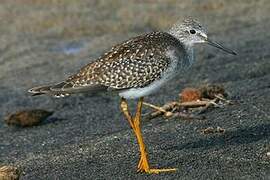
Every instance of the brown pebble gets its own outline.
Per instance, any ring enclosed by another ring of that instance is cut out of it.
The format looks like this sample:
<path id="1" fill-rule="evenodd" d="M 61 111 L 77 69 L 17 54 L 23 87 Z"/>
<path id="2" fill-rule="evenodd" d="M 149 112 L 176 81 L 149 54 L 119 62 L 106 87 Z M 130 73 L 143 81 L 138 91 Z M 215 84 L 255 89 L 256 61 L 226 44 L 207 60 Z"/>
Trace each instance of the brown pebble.
<path id="1" fill-rule="evenodd" d="M 24 127 L 37 125 L 48 117 L 53 114 L 53 112 L 39 109 L 35 109 L 33 110 L 29 110 L 19 111 L 13 114 L 11 114 L 7 115 L 4 119 L 5 123 L 9 125 L 15 125 Z"/>
<path id="2" fill-rule="evenodd" d="M 224 87 L 221 85 L 209 84 L 211 85 L 207 84 L 209 85 L 205 85 L 199 88 L 199 90 L 202 96 L 202 98 L 213 99 L 215 99 L 217 95 L 220 95 L 224 97 L 227 97 L 227 93 L 225 91 Z"/>
<path id="3" fill-rule="evenodd" d="M 222 127 L 217 127 L 216 132 L 219 133 L 225 133 L 225 129 L 221 128 Z"/>
<path id="4" fill-rule="evenodd" d="M 192 88 L 187 88 L 183 89 L 179 96 L 180 96 L 180 101 L 183 102 L 189 102 L 194 101 L 201 100 L 201 93 L 198 89 Z"/>
<path id="5" fill-rule="evenodd" d="M 19 180 L 21 172 L 20 171 L 17 167 L 9 166 L 4 166 L 0 167 L 0 180 Z"/>

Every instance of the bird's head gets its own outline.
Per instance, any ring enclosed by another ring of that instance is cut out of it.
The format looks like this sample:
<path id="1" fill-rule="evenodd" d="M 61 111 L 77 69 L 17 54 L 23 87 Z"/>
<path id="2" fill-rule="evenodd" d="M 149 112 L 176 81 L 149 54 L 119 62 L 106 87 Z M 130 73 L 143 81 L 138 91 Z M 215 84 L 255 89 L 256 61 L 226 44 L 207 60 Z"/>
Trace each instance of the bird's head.
<path id="1" fill-rule="evenodd" d="M 170 33 L 172 34 L 180 40 L 180 41 L 189 46 L 192 46 L 193 44 L 202 43 L 207 43 L 210 45 L 220 49 L 226 52 L 231 54 L 235 55 L 237 54 L 233 51 L 225 47 L 220 44 L 209 39 L 207 31 L 199 22 L 193 19 L 185 19 L 185 20 L 179 23 L 177 23 L 171 28 Z"/>

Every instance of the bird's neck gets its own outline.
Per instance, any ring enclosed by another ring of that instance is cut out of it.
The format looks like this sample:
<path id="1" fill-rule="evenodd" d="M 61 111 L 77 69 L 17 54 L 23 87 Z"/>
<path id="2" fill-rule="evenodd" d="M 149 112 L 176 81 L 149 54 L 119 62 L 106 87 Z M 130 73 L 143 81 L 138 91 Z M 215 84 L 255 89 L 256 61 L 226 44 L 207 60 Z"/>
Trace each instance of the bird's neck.
<path id="1" fill-rule="evenodd" d="M 195 59 L 194 56 L 194 49 L 193 44 L 186 44 L 185 46 L 187 53 L 188 58 L 189 60 L 189 64 L 192 65 Z"/>
<path id="2" fill-rule="evenodd" d="M 185 38 L 185 36 L 181 31 L 180 32 L 178 28 L 173 27 L 167 32 L 176 38 L 183 44 L 187 54 L 187 58 L 189 62 L 190 65 L 194 64 L 193 63 L 195 58 L 194 57 L 194 44 L 187 40 L 187 38 Z"/>

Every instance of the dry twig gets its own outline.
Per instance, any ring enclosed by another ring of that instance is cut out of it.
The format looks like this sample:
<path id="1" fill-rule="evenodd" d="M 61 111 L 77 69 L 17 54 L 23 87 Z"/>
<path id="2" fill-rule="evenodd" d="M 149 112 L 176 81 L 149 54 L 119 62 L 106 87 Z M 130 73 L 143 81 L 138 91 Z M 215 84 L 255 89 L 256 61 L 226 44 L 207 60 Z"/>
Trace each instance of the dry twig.
<path id="1" fill-rule="evenodd" d="M 205 86 L 201 86 L 203 87 L 197 89 L 195 88 L 186 88 L 181 92 L 179 96 L 180 98 L 180 102 L 175 101 L 167 103 L 161 107 L 148 103 L 144 102 L 143 104 L 155 110 L 155 111 L 146 115 L 147 120 L 148 119 L 152 119 L 157 117 L 163 115 L 167 118 L 174 117 L 189 118 L 187 119 L 194 118 L 198 118 L 191 114 L 185 112 L 190 111 L 190 112 L 197 111 L 199 115 L 209 109 L 209 107 L 222 107 L 223 105 L 232 104 L 230 100 L 224 99 L 227 95 L 223 87 L 219 85 L 207 85 Z"/>

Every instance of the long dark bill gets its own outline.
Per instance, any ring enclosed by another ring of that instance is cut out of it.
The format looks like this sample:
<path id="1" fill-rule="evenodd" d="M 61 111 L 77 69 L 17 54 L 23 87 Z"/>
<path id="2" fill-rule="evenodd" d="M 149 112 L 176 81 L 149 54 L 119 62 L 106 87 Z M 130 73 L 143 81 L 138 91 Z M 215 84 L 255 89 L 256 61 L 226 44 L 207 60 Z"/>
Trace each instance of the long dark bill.
<path id="1" fill-rule="evenodd" d="M 233 55 L 237 55 L 237 53 L 232 50 L 227 48 L 216 42 L 212 41 L 209 39 L 206 40 L 209 45 L 213 46 L 222 50 L 228 53 Z"/>

